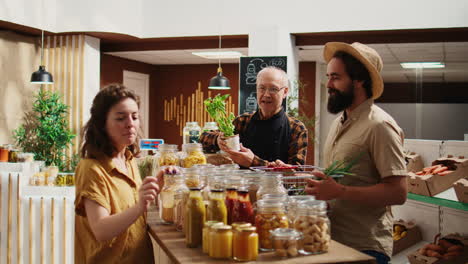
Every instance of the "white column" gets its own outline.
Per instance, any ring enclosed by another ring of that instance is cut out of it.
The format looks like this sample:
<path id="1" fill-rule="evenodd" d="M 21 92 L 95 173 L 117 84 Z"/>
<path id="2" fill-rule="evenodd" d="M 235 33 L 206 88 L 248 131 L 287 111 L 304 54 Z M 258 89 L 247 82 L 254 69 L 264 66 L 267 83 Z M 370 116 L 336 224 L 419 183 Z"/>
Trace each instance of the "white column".
<path id="1" fill-rule="evenodd" d="M 84 51 L 84 86 L 84 92 L 83 105 L 80 107 L 83 107 L 83 125 L 89 120 L 90 116 L 90 109 L 95 95 L 99 92 L 100 88 L 100 39 L 89 36 L 85 36 Z"/>

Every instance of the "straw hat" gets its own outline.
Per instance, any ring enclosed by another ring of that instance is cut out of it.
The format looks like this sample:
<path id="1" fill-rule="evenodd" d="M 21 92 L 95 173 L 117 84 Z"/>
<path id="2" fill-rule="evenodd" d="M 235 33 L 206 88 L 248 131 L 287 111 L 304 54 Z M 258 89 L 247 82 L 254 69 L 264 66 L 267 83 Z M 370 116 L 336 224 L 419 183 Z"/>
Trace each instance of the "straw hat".
<path id="1" fill-rule="evenodd" d="M 329 42 L 325 44 L 324 53 L 324 58 L 327 63 L 332 59 L 334 54 L 339 51 L 345 52 L 351 55 L 360 61 L 366 67 L 369 72 L 372 81 L 372 85 L 373 99 L 376 99 L 382 95 L 384 86 L 383 80 L 380 74 L 383 66 L 382 60 L 379 54 L 373 49 L 368 46 L 361 43 L 355 42 L 350 45 L 346 43 L 340 42 Z"/>

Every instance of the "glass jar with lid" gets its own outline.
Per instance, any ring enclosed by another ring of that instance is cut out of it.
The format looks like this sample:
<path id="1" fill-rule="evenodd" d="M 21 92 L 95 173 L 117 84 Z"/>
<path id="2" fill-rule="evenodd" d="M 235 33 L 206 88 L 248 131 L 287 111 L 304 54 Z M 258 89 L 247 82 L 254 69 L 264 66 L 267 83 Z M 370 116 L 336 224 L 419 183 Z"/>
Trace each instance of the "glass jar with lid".
<path id="1" fill-rule="evenodd" d="M 183 129 L 183 144 L 192 143 L 198 143 L 201 133 L 201 129 L 197 122 L 186 122 L 186 124 L 184 128 Z"/>
<path id="2" fill-rule="evenodd" d="M 232 240 L 233 238 L 232 227 L 228 225 L 212 225 L 212 230 L 210 240 L 211 238 L 210 247 L 211 245 L 210 252 L 210 257 L 221 259 L 227 259 L 231 258 L 232 254 Z"/>
<path id="3" fill-rule="evenodd" d="M 270 234 L 270 231 L 279 228 L 288 228 L 289 226 L 288 220 L 286 215 L 284 202 L 277 200 L 257 200 L 257 213 L 255 219 L 255 223 L 259 237 L 259 244 L 260 250 L 265 251 L 273 251 L 273 246 Z"/>
<path id="4" fill-rule="evenodd" d="M 201 177 L 200 173 L 203 171 L 197 167 L 190 167 L 192 168 L 187 168 L 183 169 L 184 174 L 185 178 L 185 183 L 188 188 L 198 187 L 203 188 L 205 184 Z"/>
<path id="5" fill-rule="evenodd" d="M 174 224 L 175 200 L 175 188 L 177 187 L 176 180 L 176 176 L 179 172 L 170 171 L 165 171 L 164 176 L 164 186 L 161 191 L 159 195 L 159 201 L 160 217 L 163 223 L 168 224 Z"/>
<path id="6" fill-rule="evenodd" d="M 10 162 L 14 163 L 18 162 L 18 156 L 20 153 L 21 152 L 17 149 L 15 149 L 14 150 L 13 145 L 9 151 L 8 156 L 8 162 Z"/>
<path id="7" fill-rule="evenodd" d="M 217 221 L 222 222 L 225 224 L 227 224 L 228 211 L 225 202 L 225 197 L 224 190 L 222 189 L 210 189 L 210 197 L 207 209 L 207 220 L 210 221 Z"/>
<path id="8" fill-rule="evenodd" d="M 178 166 L 179 164 L 179 158 L 177 154 L 178 148 L 178 146 L 173 144 L 160 144 L 158 150 L 159 148 L 159 166 Z"/>
<path id="9" fill-rule="evenodd" d="M 1 145 L 0 148 L 0 162 L 8 162 L 9 154 L 9 152 L 8 145 Z"/>
<path id="10" fill-rule="evenodd" d="M 183 167 L 187 168 L 191 168 L 193 165 L 200 164 L 206 164 L 206 158 L 204 154 L 203 153 L 202 145 L 198 143 L 187 143 L 182 145 L 182 151 L 184 152 L 183 163 Z"/>
<path id="11" fill-rule="evenodd" d="M 240 172 L 244 180 L 244 188 L 248 190 L 249 194 L 249 197 L 252 204 L 255 205 L 255 204 L 257 200 L 257 192 L 260 186 L 260 183 L 261 175 L 266 174 L 262 171 L 251 171 L 247 170 L 245 171 L 241 170 L 238 172 Z"/>
<path id="12" fill-rule="evenodd" d="M 227 207 L 228 215 L 228 223 L 229 225 L 234 222 L 233 220 L 235 207 L 238 202 L 238 192 L 237 194 L 238 189 L 242 186 L 243 181 L 242 177 L 238 175 L 232 171 L 228 171 L 233 174 L 231 174 L 227 177 L 226 178 L 226 184 L 225 182 L 226 190 L 226 198 L 225 202 Z"/>
<path id="13" fill-rule="evenodd" d="M 215 131 L 219 130 L 219 129 L 216 122 L 205 122 L 205 124 L 203 128 L 203 132 L 208 132 Z"/>
<path id="14" fill-rule="evenodd" d="M 295 257 L 299 255 L 299 253 L 302 249 L 302 245 L 301 241 L 303 237 L 302 233 L 294 229 L 290 228 L 278 228 L 271 231 L 271 238 L 273 242 L 274 251 L 276 256 L 281 257 Z"/>
<path id="15" fill-rule="evenodd" d="M 237 261 L 255 261 L 258 256 L 258 235 L 256 232 L 256 227 L 252 226 L 242 227 L 238 229 L 233 232 L 233 259 Z"/>
<path id="16" fill-rule="evenodd" d="M 200 191 L 200 188 L 190 188 L 189 197 L 186 206 L 185 231 L 186 245 L 190 248 L 195 248 L 202 245 L 202 232 L 205 221 L 206 220 L 205 215 L 206 214 L 205 207 Z"/>
<path id="17" fill-rule="evenodd" d="M 327 206 L 325 201 L 315 200 L 310 201 L 303 201 L 298 203 L 297 210 L 298 214 L 294 222 L 294 228 L 304 234 L 303 243 L 303 248 L 301 251 L 302 254 L 317 254 L 327 252 L 329 248 L 331 240 L 330 233 L 330 222 L 327 213 Z"/>
<path id="18" fill-rule="evenodd" d="M 249 192 L 247 189 L 241 188 L 237 190 L 237 201 L 234 205 L 234 207 L 232 211 L 232 217 L 231 221 L 234 222 L 247 222 L 253 224 L 255 223 L 254 219 L 254 215 L 255 215 L 253 206 L 250 200 Z"/>
<path id="19" fill-rule="evenodd" d="M 259 188 L 257 192 L 257 199 L 262 199 L 263 194 L 286 194 L 287 196 L 287 190 L 284 188 L 282 179 L 283 175 L 279 173 L 265 173 L 265 174 L 261 176 L 260 183 L 261 183 Z"/>
<path id="20" fill-rule="evenodd" d="M 186 186 L 184 177 L 178 173 L 174 178 L 175 183 L 173 188 L 174 190 L 174 223 L 177 231 L 183 231 L 184 229 L 186 210 L 185 206 L 188 199 L 189 192 L 189 188 Z"/>
<path id="21" fill-rule="evenodd" d="M 294 196 L 289 196 L 287 208 L 287 214 L 290 226 L 294 226 L 293 225 L 298 213 L 297 209 L 300 202 L 307 201 L 311 201 L 315 200 L 315 196 L 311 195 L 292 195 Z"/>
<path id="22" fill-rule="evenodd" d="M 211 227 L 216 224 L 221 225 L 225 225 L 221 222 L 215 221 L 206 221 L 204 224 L 204 226 L 202 232 L 202 245 L 203 253 L 209 253 L 210 243 L 210 235 Z"/>

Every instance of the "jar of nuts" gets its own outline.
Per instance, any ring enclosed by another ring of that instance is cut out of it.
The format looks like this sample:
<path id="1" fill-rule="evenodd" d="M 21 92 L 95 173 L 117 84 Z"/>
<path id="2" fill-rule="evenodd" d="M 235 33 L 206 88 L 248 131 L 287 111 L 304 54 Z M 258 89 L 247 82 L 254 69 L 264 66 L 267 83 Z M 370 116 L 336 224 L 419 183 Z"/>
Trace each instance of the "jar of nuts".
<path id="1" fill-rule="evenodd" d="M 302 250 L 302 245 L 301 241 L 303 237 L 302 233 L 294 229 L 290 228 L 278 228 L 271 231 L 271 238 L 273 242 L 274 251 L 276 256 L 281 257 L 295 257 L 299 255 L 299 251 Z"/>
<path id="2" fill-rule="evenodd" d="M 327 215 L 327 206 L 325 201 L 313 200 L 311 201 L 307 201 L 299 202 L 297 212 L 297 217 L 294 222 L 294 228 L 303 233 L 303 248 L 300 252 L 303 254 L 320 254 L 328 251 L 331 239 L 330 236 L 330 222 Z"/>
<path id="3" fill-rule="evenodd" d="M 287 208 L 287 213 L 290 227 L 291 226 L 292 227 L 297 216 L 297 212 L 298 204 L 301 202 L 311 200 L 315 200 L 315 196 L 311 195 L 292 195 L 294 196 L 289 196 L 289 198 Z"/>
<path id="4" fill-rule="evenodd" d="M 257 214 L 255 218 L 255 223 L 259 237 L 259 246 L 261 251 L 273 251 L 273 246 L 270 234 L 270 231 L 279 228 L 288 228 L 289 226 L 288 221 L 285 210 L 285 205 L 283 201 L 277 200 L 271 199 L 273 200 L 257 200 Z"/>
<path id="5" fill-rule="evenodd" d="M 174 166 L 178 166 L 179 164 L 179 158 L 177 154 L 177 145 L 169 144 L 162 144 L 160 145 L 159 146 L 159 153 L 160 151 L 159 164 L 161 166 L 170 166 L 170 165 Z"/>

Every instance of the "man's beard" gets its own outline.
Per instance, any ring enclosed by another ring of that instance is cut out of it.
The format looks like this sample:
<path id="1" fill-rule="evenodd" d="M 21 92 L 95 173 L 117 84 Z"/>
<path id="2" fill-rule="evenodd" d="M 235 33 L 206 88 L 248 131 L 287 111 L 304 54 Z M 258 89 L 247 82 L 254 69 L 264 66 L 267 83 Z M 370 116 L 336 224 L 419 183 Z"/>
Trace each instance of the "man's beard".
<path id="1" fill-rule="evenodd" d="M 354 86 L 352 83 L 348 88 L 346 92 L 343 92 L 333 88 L 329 88 L 329 96 L 327 104 L 327 108 L 330 113 L 335 114 L 336 114 L 344 110 L 352 105 L 354 97 Z"/>

